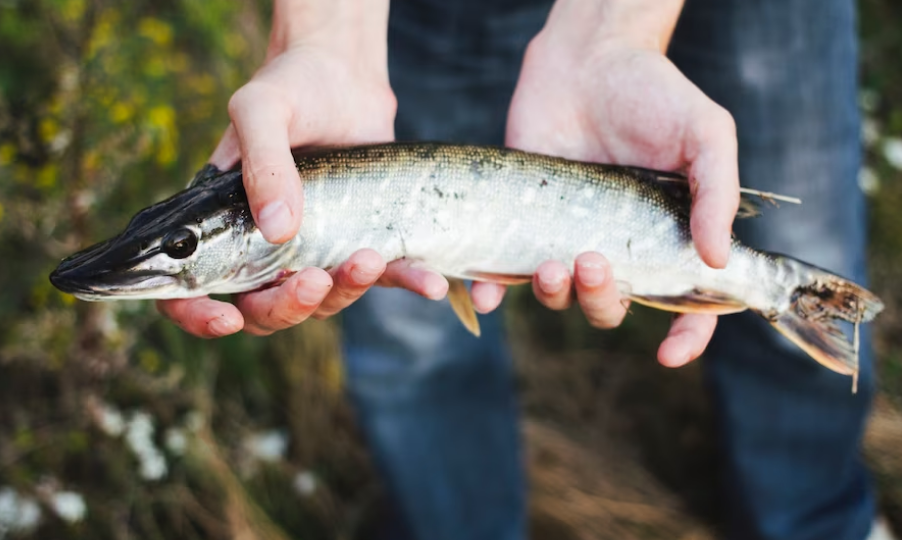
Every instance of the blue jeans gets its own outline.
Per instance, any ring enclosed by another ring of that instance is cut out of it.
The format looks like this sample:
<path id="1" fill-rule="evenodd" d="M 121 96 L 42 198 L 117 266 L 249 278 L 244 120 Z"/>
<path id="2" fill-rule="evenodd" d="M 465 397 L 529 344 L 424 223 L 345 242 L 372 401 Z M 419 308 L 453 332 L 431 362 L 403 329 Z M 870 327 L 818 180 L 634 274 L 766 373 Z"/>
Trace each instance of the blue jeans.
<path id="1" fill-rule="evenodd" d="M 738 123 L 742 183 L 761 189 L 800 196 L 806 204 L 769 211 L 766 217 L 737 224 L 737 233 L 755 247 L 787 253 L 860 281 L 864 281 L 865 207 L 856 182 L 859 160 L 855 38 L 852 0 L 688 0 L 671 47 L 671 57 L 704 92 L 731 111 Z M 483 338 L 468 336 L 446 303 L 432 303 L 400 290 L 374 289 L 344 313 L 348 385 L 364 433 L 403 523 L 396 536 L 431 540 L 526 539 L 526 491 L 511 362 L 497 314 L 482 318 Z M 729 502 L 729 538 L 863 540 L 870 527 L 875 505 L 858 449 L 874 385 L 868 346 L 864 346 L 858 395 L 850 396 L 850 380 L 823 369 L 753 316 L 723 317 L 703 365 L 718 419 L 725 494 Z M 502 143 L 506 112 L 525 45 L 545 21 L 549 2 L 505 0 L 394 0 L 390 26 L 390 76 L 399 101 L 397 138 Z"/>

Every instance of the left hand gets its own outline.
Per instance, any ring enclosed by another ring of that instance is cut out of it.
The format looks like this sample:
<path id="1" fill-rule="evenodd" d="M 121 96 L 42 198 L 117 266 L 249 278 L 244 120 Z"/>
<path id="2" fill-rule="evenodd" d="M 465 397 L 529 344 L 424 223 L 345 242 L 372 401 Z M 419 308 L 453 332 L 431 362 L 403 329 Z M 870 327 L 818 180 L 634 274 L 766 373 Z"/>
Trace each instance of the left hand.
<path id="1" fill-rule="evenodd" d="M 562 14 L 553 12 L 547 25 L 529 46 L 509 112 L 506 144 L 512 147 L 579 160 L 639 166 L 666 171 L 687 170 L 693 195 L 691 226 L 693 240 L 701 259 L 711 267 L 724 268 L 729 256 L 732 223 L 739 201 L 739 189 L 736 134 L 732 116 L 697 89 L 664 55 L 657 42 L 644 42 L 612 32 L 607 33 L 603 24 L 580 33 L 578 24 L 562 24 Z M 564 309 L 570 305 L 573 290 L 590 323 L 604 329 L 620 325 L 628 305 L 619 294 L 608 263 L 600 253 L 584 253 L 577 258 L 573 276 L 560 262 L 548 261 L 538 268 L 532 284 L 537 298 L 550 309 Z M 716 316 L 687 314 L 677 317 L 658 352 L 659 362 L 668 366 L 680 366 L 701 355 L 710 340 L 716 323 Z M 504 290 L 496 284 L 478 283 L 473 286 L 474 303 L 481 312 L 489 311 L 499 304 Z"/>

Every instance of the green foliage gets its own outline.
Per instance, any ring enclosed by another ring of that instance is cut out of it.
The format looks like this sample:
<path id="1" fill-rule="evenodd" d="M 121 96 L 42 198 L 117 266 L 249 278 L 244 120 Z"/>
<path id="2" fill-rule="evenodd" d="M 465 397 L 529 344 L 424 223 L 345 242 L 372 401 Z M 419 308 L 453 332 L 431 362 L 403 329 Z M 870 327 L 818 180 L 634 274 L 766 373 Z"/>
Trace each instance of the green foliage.
<path id="1" fill-rule="evenodd" d="M 334 538 L 343 516 L 328 484 L 302 496 L 291 486 L 295 474 L 337 470 L 338 483 L 361 485 L 368 477 L 341 398 L 334 332 L 328 324 L 309 327 L 267 341 L 240 336 L 214 341 L 195 340 L 160 318 L 150 303 L 92 305 L 55 291 L 46 278 L 59 259 L 120 229 L 137 210 L 180 189 L 207 158 L 227 124 L 226 101 L 262 59 L 266 15 L 248 2 L 185 0 L 115 2 L 108 0 L 44 0 L 0 3 L 0 195 L 0 258 L 14 263 L 0 266 L 0 486 L 14 489 L 19 499 L 40 505 L 38 522 L 13 524 L 11 528 L 34 538 L 213 538 L 246 535 L 262 538 Z M 267 465 L 247 445 L 258 434 L 273 429 L 288 433 L 292 458 Z M 85 502 L 85 515 L 67 518 L 53 506 L 64 492 L 75 492 Z M 311 448 L 305 441 L 313 424 L 345 448 Z M 302 386 L 319 399 L 309 404 L 295 395 Z M 287 377 L 288 365 L 306 365 L 303 372 Z"/>

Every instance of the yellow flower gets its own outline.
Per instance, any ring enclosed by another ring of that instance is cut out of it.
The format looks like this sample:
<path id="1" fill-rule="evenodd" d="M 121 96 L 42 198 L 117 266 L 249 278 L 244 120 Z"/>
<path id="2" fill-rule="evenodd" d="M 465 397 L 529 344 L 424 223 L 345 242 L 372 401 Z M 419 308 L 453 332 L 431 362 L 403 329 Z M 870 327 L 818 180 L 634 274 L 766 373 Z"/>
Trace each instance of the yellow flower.
<path id="1" fill-rule="evenodd" d="M 69 22 L 74 23 L 80 21 L 85 11 L 86 4 L 85 0 L 65 0 L 60 7 L 60 13 L 63 19 Z"/>
<path id="2" fill-rule="evenodd" d="M 42 141 L 47 143 L 53 140 L 59 132 L 60 127 L 55 119 L 46 117 L 40 120 L 39 131 Z"/>
<path id="3" fill-rule="evenodd" d="M 162 130 L 170 130 L 174 128 L 175 113 L 171 106 L 165 105 L 158 105 L 149 110 L 147 116 L 150 125 L 154 128 Z"/>
<path id="4" fill-rule="evenodd" d="M 11 143 L 7 143 L 0 146 L 0 166 L 11 164 L 15 156 L 16 150 L 15 146 Z"/>
<path id="5" fill-rule="evenodd" d="M 124 102 L 116 102 L 110 110 L 110 117 L 113 122 L 119 124 L 129 121 L 134 116 L 134 108 L 131 104 Z"/>
<path id="6" fill-rule="evenodd" d="M 106 8 L 101 12 L 93 29 L 88 48 L 87 58 L 90 59 L 95 57 L 98 52 L 114 42 L 115 34 L 114 29 L 118 25 L 120 17 L 118 12 L 112 8 Z"/>
<path id="7" fill-rule="evenodd" d="M 38 188 L 45 189 L 53 188 L 56 184 L 58 170 L 56 164 L 48 164 L 39 169 L 35 180 L 35 184 Z"/>
<path id="8" fill-rule="evenodd" d="M 139 22 L 138 29 L 138 34 L 149 39 L 159 46 L 165 46 L 172 42 L 172 27 L 167 23 L 155 18 L 144 18 Z"/>
<path id="9" fill-rule="evenodd" d="M 149 373 L 156 373 L 160 368 L 161 364 L 161 360 L 157 352 L 152 349 L 143 349 L 139 354 L 139 363 L 144 370 Z"/>

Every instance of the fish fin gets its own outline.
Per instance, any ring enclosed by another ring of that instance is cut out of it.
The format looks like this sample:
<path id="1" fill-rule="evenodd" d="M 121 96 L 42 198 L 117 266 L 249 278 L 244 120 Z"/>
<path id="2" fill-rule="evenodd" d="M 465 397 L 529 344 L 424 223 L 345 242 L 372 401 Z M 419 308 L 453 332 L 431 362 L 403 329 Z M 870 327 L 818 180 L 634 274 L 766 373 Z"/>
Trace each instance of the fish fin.
<path id="1" fill-rule="evenodd" d="M 764 191 L 755 190 L 750 188 L 740 187 L 740 200 L 739 207 L 735 216 L 738 219 L 756 217 L 761 214 L 761 204 L 762 200 L 778 207 L 778 202 L 787 202 L 795 204 L 801 204 L 801 200 L 797 198 Z M 687 213 L 691 202 L 690 184 L 687 177 L 678 173 L 673 173 L 634 167 L 630 167 L 646 178 L 658 184 L 673 197 L 686 205 Z"/>
<path id="2" fill-rule="evenodd" d="M 497 283 L 505 285 L 518 285 L 528 283 L 532 281 L 532 275 L 510 274 L 496 273 L 476 271 L 467 271 L 465 274 L 466 277 L 475 281 L 479 281 Z"/>
<path id="3" fill-rule="evenodd" d="M 189 182 L 187 186 L 189 188 L 195 187 L 206 183 L 213 179 L 222 175 L 223 171 L 213 165 L 207 162 L 195 175 Z"/>
<path id="4" fill-rule="evenodd" d="M 871 320 L 884 309 L 884 305 L 878 297 L 866 289 L 830 272 L 788 257 L 777 256 L 798 266 L 800 271 L 808 278 L 806 282 L 796 288 L 791 295 L 789 308 L 782 313 L 770 316 L 762 314 L 774 327 L 818 362 L 831 370 L 856 377 L 859 369 L 858 356 L 858 336 L 860 324 Z M 840 328 L 840 320 L 854 324 L 853 341 L 849 340 Z"/>
<path id="5" fill-rule="evenodd" d="M 771 324 L 781 333 L 819 363 L 829 369 L 841 374 L 856 376 L 859 368 L 858 351 L 842 332 L 836 319 L 808 319 L 805 314 L 793 309 L 770 320 Z"/>
<path id="6" fill-rule="evenodd" d="M 473 334 L 478 337 L 482 334 L 475 309 L 468 289 L 463 280 L 456 278 L 448 278 L 449 285 L 448 296 L 449 301 L 453 310 L 463 325 Z"/>
<path id="7" fill-rule="evenodd" d="M 630 294 L 630 298 L 640 304 L 660 310 L 684 313 L 699 313 L 721 315 L 740 312 L 747 309 L 747 305 L 741 301 L 731 296 L 715 291 L 706 290 L 697 288 L 687 293 L 677 296 L 644 295 Z"/>

